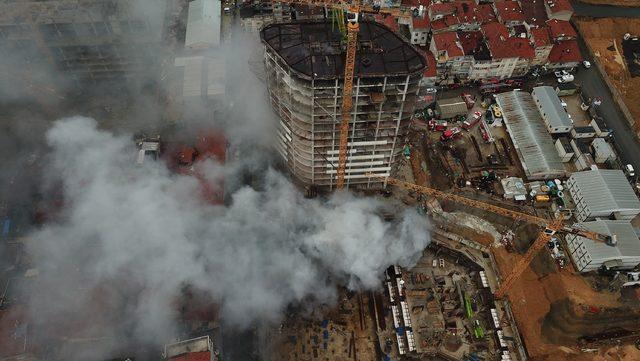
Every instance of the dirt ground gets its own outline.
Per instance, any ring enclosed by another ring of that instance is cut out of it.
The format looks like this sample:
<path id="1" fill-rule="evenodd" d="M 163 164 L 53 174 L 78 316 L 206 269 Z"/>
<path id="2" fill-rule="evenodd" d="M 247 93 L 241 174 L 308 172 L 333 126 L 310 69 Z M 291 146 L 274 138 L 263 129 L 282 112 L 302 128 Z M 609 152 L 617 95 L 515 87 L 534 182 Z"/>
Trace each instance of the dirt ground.
<path id="1" fill-rule="evenodd" d="M 606 72 L 609 77 L 614 83 L 617 89 L 623 97 L 624 101 L 635 119 L 640 118 L 640 92 L 634 91 L 640 87 L 640 77 L 632 78 L 627 68 L 626 63 L 622 54 L 622 39 L 625 33 L 629 33 L 633 35 L 640 35 L 640 19 L 628 18 L 602 18 L 600 19 L 580 19 L 576 21 L 579 30 L 586 43 L 604 66 Z"/>
<path id="2" fill-rule="evenodd" d="M 602 351 L 598 354 L 586 354 L 581 352 L 577 341 L 580 336 L 601 332 L 610 327 L 636 327 L 640 322 L 640 314 L 637 310 L 631 310 L 630 305 L 618 300 L 619 295 L 604 291 L 598 291 L 592 288 L 583 277 L 574 273 L 571 267 L 558 271 L 553 265 L 548 253 L 543 250 L 534 260 L 531 267 L 524 272 L 520 281 L 515 284 L 508 295 L 519 329 L 523 336 L 527 350 L 533 360 L 608 360 Z M 511 269 L 516 260 L 516 256 L 502 248 L 495 248 L 494 255 L 501 271 L 504 275 Z M 638 352 L 633 346 L 627 353 Z"/>
<path id="3" fill-rule="evenodd" d="M 636 7 L 640 6 L 640 1 L 636 0 L 580 0 L 581 2 L 589 4 L 602 5 L 622 6 L 631 7 Z"/>

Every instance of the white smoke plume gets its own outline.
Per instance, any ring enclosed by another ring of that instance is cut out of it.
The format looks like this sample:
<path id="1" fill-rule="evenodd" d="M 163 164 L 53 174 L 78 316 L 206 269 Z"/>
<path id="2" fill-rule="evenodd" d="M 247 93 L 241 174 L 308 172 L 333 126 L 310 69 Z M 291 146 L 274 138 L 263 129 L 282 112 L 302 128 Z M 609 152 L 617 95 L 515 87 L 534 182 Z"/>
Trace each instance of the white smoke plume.
<path id="1" fill-rule="evenodd" d="M 396 223 L 385 222 L 378 214 L 383 202 L 372 198 L 360 198 L 347 192 L 335 194 L 324 200 L 306 200 L 284 176 L 273 170 L 266 171 L 260 192 L 245 185 L 231 194 L 227 206 L 213 206 L 201 200 L 198 182 L 192 177 L 170 173 L 163 162 L 147 162 L 140 168 L 134 166 L 135 150 L 129 137 L 116 135 L 96 128 L 96 122 L 88 118 L 76 117 L 57 121 L 46 136 L 52 150 L 48 177 L 61 179 L 66 204 L 57 222 L 46 226 L 32 235 L 28 250 L 40 270 L 39 285 L 34 295 L 32 308 L 39 318 L 51 320 L 62 315 L 73 318 L 88 313 L 83 308 L 95 289 L 105 284 L 117 285 L 124 305 L 119 316 L 132 338 L 147 341 L 165 339 L 171 335 L 177 311 L 172 302 L 186 284 L 206 292 L 221 308 L 220 315 L 225 322 L 240 328 L 249 327 L 257 321 L 277 322 L 288 305 L 307 301 L 309 305 L 334 302 L 337 284 L 353 289 L 378 288 L 384 268 L 393 263 L 408 265 L 416 261 L 428 242 L 428 226 L 425 218 L 410 208 L 401 212 Z M 208 179 L 226 177 L 230 166 L 210 165 Z"/>

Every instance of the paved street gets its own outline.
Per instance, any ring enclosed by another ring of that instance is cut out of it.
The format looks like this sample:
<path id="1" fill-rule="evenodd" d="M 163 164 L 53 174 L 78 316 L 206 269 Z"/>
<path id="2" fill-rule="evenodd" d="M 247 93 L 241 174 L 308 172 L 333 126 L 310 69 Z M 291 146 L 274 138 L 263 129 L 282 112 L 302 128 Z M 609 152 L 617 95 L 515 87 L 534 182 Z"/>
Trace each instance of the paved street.
<path id="1" fill-rule="evenodd" d="M 607 85 L 595 65 L 588 69 L 581 67 L 577 70 L 576 77 L 576 82 L 582 85 L 583 92 L 592 97 L 601 97 L 602 101 L 599 114 L 604 118 L 606 123 L 613 131 L 615 142 L 622 159 L 622 163 L 631 163 L 635 169 L 640 169 L 640 143 L 633 133 L 631 127 L 622 114 L 614 101 Z M 584 43 L 581 39 L 579 39 L 581 50 L 585 58 L 593 62 Z"/>

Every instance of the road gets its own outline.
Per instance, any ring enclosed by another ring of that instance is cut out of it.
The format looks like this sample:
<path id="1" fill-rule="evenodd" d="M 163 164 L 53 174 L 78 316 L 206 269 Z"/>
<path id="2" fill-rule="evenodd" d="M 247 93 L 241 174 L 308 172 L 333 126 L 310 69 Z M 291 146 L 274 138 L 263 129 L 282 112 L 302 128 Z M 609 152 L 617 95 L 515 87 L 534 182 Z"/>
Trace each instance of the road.
<path id="1" fill-rule="evenodd" d="M 631 8 L 627 7 L 618 7 L 606 5 L 594 5 L 586 4 L 576 0 L 572 0 L 572 4 L 574 9 L 574 15 L 577 16 L 600 17 L 640 17 L 640 7 L 635 7 Z"/>
<path id="2" fill-rule="evenodd" d="M 615 141 L 622 159 L 623 163 L 631 163 L 635 169 L 640 169 L 640 144 L 631 127 L 622 114 L 614 101 L 607 85 L 596 67 L 592 65 L 591 69 L 579 68 L 576 74 L 576 82 L 582 86 L 582 91 L 591 97 L 602 97 L 602 103 L 600 106 L 599 113 L 605 120 L 606 124 L 612 129 Z M 580 44 L 581 50 L 586 59 L 592 61 L 588 51 L 584 42 L 580 38 Z"/>

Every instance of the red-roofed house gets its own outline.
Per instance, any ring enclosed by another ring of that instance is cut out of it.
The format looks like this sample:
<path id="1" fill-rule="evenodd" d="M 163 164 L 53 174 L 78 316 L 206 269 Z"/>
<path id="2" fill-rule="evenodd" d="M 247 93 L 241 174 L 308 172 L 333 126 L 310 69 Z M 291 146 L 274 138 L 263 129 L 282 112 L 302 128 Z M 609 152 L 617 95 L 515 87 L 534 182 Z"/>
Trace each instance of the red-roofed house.
<path id="1" fill-rule="evenodd" d="M 460 1 L 453 3 L 456 8 L 455 17 L 456 15 L 460 25 L 458 28 L 460 30 L 477 30 L 481 24 L 480 18 L 477 15 L 477 7 L 474 1 L 465 0 L 467 1 Z"/>
<path id="2" fill-rule="evenodd" d="M 165 345 L 164 356 L 168 361 L 219 361 L 218 353 L 214 348 L 213 344 L 209 336 L 203 336 L 197 338 L 186 340 L 171 344 Z"/>
<path id="3" fill-rule="evenodd" d="M 505 25 L 510 26 L 520 25 L 524 24 L 525 18 L 521 8 L 518 2 L 509 0 L 510 1 L 498 1 L 494 2 L 494 6 L 495 12 L 499 21 Z"/>
<path id="4" fill-rule="evenodd" d="M 497 17 L 491 4 L 479 4 L 476 8 L 476 18 L 477 16 L 479 22 L 482 24 L 493 22 L 497 20 Z"/>
<path id="5" fill-rule="evenodd" d="M 548 26 L 550 35 L 553 41 L 559 41 L 577 39 L 577 34 L 575 30 L 569 21 L 565 21 L 554 19 L 546 21 Z"/>
<path id="6" fill-rule="evenodd" d="M 433 34 L 430 49 L 435 56 L 438 74 L 438 80 L 441 84 L 446 83 L 453 83 L 456 78 L 460 80 L 466 80 L 473 64 L 473 57 L 465 54 L 457 34 L 455 31 Z"/>
<path id="7" fill-rule="evenodd" d="M 436 4 L 431 4 L 428 9 L 429 20 L 433 21 L 438 20 L 444 18 L 445 16 L 454 14 L 456 10 L 456 6 L 451 3 L 440 3 Z"/>
<path id="8" fill-rule="evenodd" d="M 438 63 L 440 64 L 445 63 L 454 58 L 464 56 L 464 52 L 460 43 L 456 32 L 446 32 L 444 33 L 434 34 L 431 43 L 430 49 L 435 56 Z"/>
<path id="9" fill-rule="evenodd" d="M 565 68 L 573 68 L 579 65 L 579 64 L 583 59 L 577 40 L 569 40 L 556 43 L 549 55 L 547 67 L 552 69 Z"/>
<path id="10" fill-rule="evenodd" d="M 419 51 L 423 56 L 427 63 L 427 67 L 423 73 L 423 77 L 420 83 L 420 87 L 434 87 L 437 80 L 437 63 L 434 55 L 428 48 L 424 47 L 418 47 Z"/>
<path id="11" fill-rule="evenodd" d="M 531 61 L 535 60 L 535 51 L 529 39 L 518 37 L 510 37 L 508 28 L 502 24 L 495 22 L 494 23 L 484 24 L 481 28 L 485 37 L 487 46 L 491 55 L 491 60 L 487 61 L 476 61 L 470 77 L 474 79 L 501 78 L 501 79 L 525 75 L 529 70 Z"/>
<path id="12" fill-rule="evenodd" d="M 438 33 L 454 31 L 459 29 L 462 26 L 456 14 L 445 15 L 443 18 L 431 22 L 431 27 L 433 34 Z"/>
<path id="13" fill-rule="evenodd" d="M 551 41 L 547 27 L 539 27 L 537 28 L 530 28 L 529 33 L 529 38 L 534 47 L 535 53 L 535 57 L 533 61 L 532 60 L 532 65 L 541 65 L 547 62 L 548 57 L 553 47 L 553 43 Z"/>
<path id="14" fill-rule="evenodd" d="M 545 0 L 545 8 L 547 15 L 549 19 L 554 19 L 568 21 L 570 20 L 573 14 L 573 9 L 571 4 L 569 0 Z"/>
<path id="15" fill-rule="evenodd" d="M 413 17 L 411 22 L 409 24 L 409 28 L 411 36 L 411 44 L 426 46 L 427 44 L 428 36 L 431 29 L 431 22 L 427 16 L 419 17 Z"/>
<path id="16" fill-rule="evenodd" d="M 548 19 L 545 8 L 544 0 L 537 0 L 533 1 L 530 0 L 526 1 L 521 1 L 520 3 L 525 19 L 525 23 L 528 28 L 543 27 Z"/>

